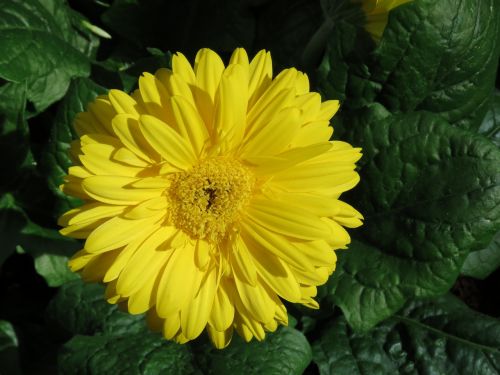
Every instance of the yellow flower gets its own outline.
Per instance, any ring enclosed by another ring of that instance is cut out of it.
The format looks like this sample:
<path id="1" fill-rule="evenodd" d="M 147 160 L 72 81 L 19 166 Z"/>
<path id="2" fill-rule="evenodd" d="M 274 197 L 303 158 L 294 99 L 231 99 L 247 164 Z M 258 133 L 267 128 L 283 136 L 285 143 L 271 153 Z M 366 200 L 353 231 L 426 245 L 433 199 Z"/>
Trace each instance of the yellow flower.
<path id="1" fill-rule="evenodd" d="M 339 141 L 329 141 L 333 131 L 328 122 L 340 106 L 337 100 L 321 102 L 319 93 L 309 92 L 308 76 L 293 68 L 285 70 L 273 79 L 270 52 L 260 51 L 250 63 L 244 49 L 236 49 L 227 68 L 216 53 L 208 49 L 198 51 L 193 68 L 182 54 L 178 53 L 172 59 L 173 70 L 161 69 L 154 74 L 144 73 L 139 80 L 139 88 L 130 96 L 120 90 L 110 90 L 108 95 L 99 97 L 77 116 L 74 125 L 80 137 L 71 148 L 74 162 L 62 188 L 66 193 L 83 199 L 85 204 L 64 214 L 60 219 L 63 235 L 86 239 L 84 247 L 70 261 L 71 270 L 80 272 L 84 280 L 107 283 L 106 298 L 111 303 L 118 303 L 132 314 L 147 313 L 150 328 L 160 330 L 166 338 L 183 343 L 198 337 L 205 328 L 216 347 L 223 348 L 230 342 L 234 328 L 247 341 L 255 337 L 262 341 L 266 331 L 274 331 L 278 324 L 287 324 L 287 312 L 282 300 L 317 308 L 316 286 L 323 284 L 335 269 L 336 257 L 334 250 L 346 247 L 351 238 L 343 227 L 361 226 L 361 214 L 339 199 L 340 194 L 356 185 L 360 177 L 354 170 L 361 150 Z"/>
<path id="2" fill-rule="evenodd" d="M 365 23 L 364 27 L 367 32 L 370 33 L 374 40 L 379 41 L 382 36 L 388 21 L 388 14 L 393 9 L 412 0 L 352 0 L 355 2 L 360 2 L 365 16 Z"/>

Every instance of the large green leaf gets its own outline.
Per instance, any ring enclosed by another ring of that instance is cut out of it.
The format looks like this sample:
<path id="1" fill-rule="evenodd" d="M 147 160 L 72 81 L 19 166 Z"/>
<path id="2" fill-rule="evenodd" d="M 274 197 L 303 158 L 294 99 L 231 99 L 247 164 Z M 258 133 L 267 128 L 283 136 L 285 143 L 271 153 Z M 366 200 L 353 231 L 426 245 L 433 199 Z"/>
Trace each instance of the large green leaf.
<path id="1" fill-rule="evenodd" d="M 56 330 L 66 334 L 70 334 L 91 335 L 97 332 L 109 334 L 129 334 L 141 332 L 145 327 L 142 316 L 134 316 L 121 311 L 114 305 L 106 303 L 104 299 L 104 289 L 101 285 L 95 284 L 86 284 L 79 280 L 75 280 L 64 285 L 59 289 L 57 294 L 48 306 L 46 313 L 47 320 Z"/>
<path id="2" fill-rule="evenodd" d="M 17 375 L 22 373 L 19 366 L 18 349 L 18 341 L 16 333 L 13 327 L 10 323 L 6 321 L 0 320 L 0 364 L 1 374 L 10 375 Z"/>
<path id="3" fill-rule="evenodd" d="M 119 310 L 117 306 L 106 303 L 103 298 L 104 291 L 102 286 L 95 284 L 85 284 L 78 280 L 63 285 L 56 296 L 51 302 L 46 312 L 47 321 L 54 332 L 65 336 L 76 334 L 62 349 L 59 359 L 59 371 L 66 374 L 112 374 L 127 370 L 129 374 L 155 374 L 160 372 L 186 374 L 197 373 L 221 375 L 239 373 L 252 375 L 263 374 L 269 375 L 284 374 L 288 375 L 301 374 L 311 360 L 311 349 L 305 337 L 299 332 L 291 328 L 283 328 L 274 333 L 269 334 L 264 341 L 247 343 L 235 336 L 229 347 L 223 350 L 217 350 L 205 340 L 199 339 L 192 344 L 178 345 L 164 339 L 158 334 L 151 332 L 145 327 L 143 316 L 133 316 Z"/>
<path id="4" fill-rule="evenodd" d="M 328 49 L 319 72 L 320 87 L 327 97 L 342 99 L 346 108 L 359 108 L 374 102 L 380 102 L 393 112 L 423 110 L 438 113 L 451 123 L 466 128 L 477 129 L 489 105 L 490 94 L 493 89 L 499 53 L 500 5 L 496 0 L 418 0 L 392 11 L 382 40 L 378 46 L 370 42 L 365 32 L 360 28 L 341 22 L 336 27 L 329 40 Z"/>
<path id="5" fill-rule="evenodd" d="M 38 0 L 56 21 L 65 39 L 70 45 L 91 59 L 95 59 L 99 43 L 99 39 L 96 33 L 91 30 L 91 25 L 84 16 L 67 6 L 67 0 Z"/>
<path id="6" fill-rule="evenodd" d="M 303 334 L 292 328 L 282 327 L 275 333 L 267 335 L 265 341 L 261 342 L 254 341 L 247 343 L 240 338 L 235 336 L 229 347 L 221 351 L 214 348 L 209 345 L 205 345 L 202 351 L 197 351 L 197 362 L 207 375 L 220 375 L 243 374 L 256 375 L 260 374 L 267 375 L 301 375 L 310 362 L 312 358 L 310 345 Z"/>
<path id="7" fill-rule="evenodd" d="M 335 319 L 323 333 L 318 341 L 313 344 L 313 355 L 321 375 L 340 374 L 360 375 L 417 374 L 496 375 L 500 370 L 500 322 L 496 319 L 474 312 L 453 296 L 444 296 L 434 300 L 413 302 L 392 318 L 365 334 L 356 333 L 351 330 L 343 317 Z"/>
<path id="8" fill-rule="evenodd" d="M 40 112 L 62 97 L 67 90 L 71 77 L 86 76 L 90 73 L 90 65 L 88 56 L 81 52 L 82 48 L 81 43 L 76 43 L 75 30 L 68 26 L 69 11 L 65 11 L 61 9 L 67 6 L 62 0 L 54 3 L 53 13 L 38 0 L 27 1 L 17 0 L 0 0 L 0 48 L 2 55 L 0 62 L 0 77 L 14 84 L 27 83 L 27 97 L 34 105 L 34 112 Z M 49 0 L 43 3 L 50 4 Z"/>
<path id="9" fill-rule="evenodd" d="M 462 270 L 462 274 L 468 276 L 480 279 L 485 279 L 500 266 L 500 228 L 496 235 L 488 246 L 483 249 L 470 253 L 463 264 Z M 493 95 L 488 112 L 487 112 L 479 129 L 479 132 L 489 138 L 498 146 L 500 146 L 500 92 L 497 90 Z"/>
<path id="10" fill-rule="evenodd" d="M 144 332 L 140 333 L 128 333 L 120 336 L 110 335 L 88 336 L 76 336 L 64 345 L 58 360 L 59 374 L 77 374 L 100 375 L 127 374 L 134 375 L 145 374 L 176 374 L 180 375 L 197 374 L 203 374 L 194 366 L 193 356 L 188 347 L 163 340 L 157 334 Z"/>
<path id="11" fill-rule="evenodd" d="M 85 110 L 88 103 L 92 101 L 97 95 L 105 93 L 105 89 L 86 78 L 81 78 L 73 81 L 64 99 L 60 105 L 51 130 L 50 138 L 43 153 L 41 164 L 41 168 L 42 174 L 46 177 L 49 188 L 57 198 L 54 207 L 53 214 L 56 218 L 69 209 L 81 204 L 81 200 L 67 196 L 60 191 L 59 185 L 63 183 L 63 178 L 66 174 L 68 169 L 72 164 L 68 153 L 71 141 L 77 137 L 73 127 L 74 118 L 76 114 Z"/>
<path id="12" fill-rule="evenodd" d="M 345 197 L 363 213 L 365 220 L 364 226 L 353 232 L 355 238 L 347 251 L 341 253 L 338 268 L 326 286 L 334 302 L 341 307 L 349 323 L 357 329 L 366 330 L 398 310 L 409 298 L 434 296 L 446 292 L 454 282 L 469 251 L 481 249 L 490 242 L 500 223 L 500 150 L 486 138 L 451 126 L 438 116 L 427 113 L 417 113 L 391 116 L 378 104 L 358 116 L 344 115 L 338 126 L 341 138 L 363 148 L 363 157 L 360 163 L 361 183 Z"/>

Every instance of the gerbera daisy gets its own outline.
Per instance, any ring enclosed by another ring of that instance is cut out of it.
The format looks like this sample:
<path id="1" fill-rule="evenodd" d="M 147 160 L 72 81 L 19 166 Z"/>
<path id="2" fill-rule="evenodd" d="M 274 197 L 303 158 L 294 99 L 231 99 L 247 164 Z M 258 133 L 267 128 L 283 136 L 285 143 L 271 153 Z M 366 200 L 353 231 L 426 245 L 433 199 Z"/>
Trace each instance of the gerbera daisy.
<path id="1" fill-rule="evenodd" d="M 340 194 L 356 185 L 360 178 L 354 169 L 361 150 L 339 141 L 329 141 L 333 131 L 328 122 L 340 106 L 338 101 L 322 101 L 318 93 L 310 92 L 307 76 L 293 68 L 283 71 L 273 79 L 270 52 L 260 51 L 250 63 L 244 49 L 236 49 L 226 67 L 218 55 L 207 48 L 197 53 L 194 69 L 183 55 L 178 53 L 172 58 L 172 70 L 160 69 L 155 74 L 145 73 L 139 78 L 139 88 L 131 95 L 115 89 L 98 98 L 76 117 L 74 126 L 80 137 L 71 147 L 75 165 L 70 168 L 62 189 L 66 193 L 83 199 L 85 204 L 64 214 L 59 221 L 64 235 L 86 239 L 84 247 L 70 261 L 71 270 L 80 272 L 84 280 L 107 283 L 106 298 L 111 303 L 119 303 L 132 314 L 147 313 L 150 326 L 163 332 L 164 337 L 181 343 L 195 339 L 205 328 L 216 347 L 223 348 L 230 342 L 234 328 L 245 340 L 265 338 L 265 331 L 274 331 L 279 324 L 288 324 L 284 300 L 316 308 L 316 286 L 323 284 L 335 269 L 336 257 L 334 250 L 346 247 L 350 240 L 344 227 L 361 226 L 361 214 L 339 199 Z"/>
<path id="2" fill-rule="evenodd" d="M 413 0 L 336 0 L 325 3 L 323 10 L 326 15 L 326 20 L 323 26 L 319 29 L 315 38 L 319 38 L 323 39 L 326 44 L 326 38 L 336 22 L 344 20 L 364 28 L 376 42 L 380 41 L 388 21 L 389 12 L 395 8 Z"/>

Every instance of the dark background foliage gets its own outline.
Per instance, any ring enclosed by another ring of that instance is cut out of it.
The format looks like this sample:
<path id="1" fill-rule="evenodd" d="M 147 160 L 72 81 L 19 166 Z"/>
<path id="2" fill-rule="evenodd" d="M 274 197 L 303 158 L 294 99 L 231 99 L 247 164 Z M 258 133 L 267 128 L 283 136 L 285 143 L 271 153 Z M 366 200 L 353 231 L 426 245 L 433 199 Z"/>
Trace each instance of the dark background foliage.
<path id="1" fill-rule="evenodd" d="M 500 46 L 500 4 L 498 0 L 416 0 L 393 11 L 381 42 L 375 44 L 362 27 L 364 19 L 344 12 L 345 0 L 172 0 L 0 0 L 0 363 L 0 374 L 309 374 L 500 374 L 500 309 L 496 301 L 500 279 L 500 150 L 500 103 L 498 65 Z M 74 134 L 71 120 L 97 95 L 112 87 L 131 91 L 141 73 L 170 65 L 171 52 L 182 51 L 191 61 L 199 48 L 210 47 L 227 59 L 235 47 L 245 47 L 251 56 L 264 47 L 272 53 L 275 72 L 292 65 L 307 72 L 314 88 L 326 99 L 341 99 L 343 108 L 333 121 L 334 137 L 364 148 L 359 167 L 362 182 L 343 198 L 365 214 L 365 226 L 352 232 L 353 241 L 348 251 L 341 251 L 336 272 L 318 292 L 320 311 L 289 305 L 290 326 L 268 335 L 264 342 L 245 343 L 237 337 L 223 352 L 212 348 L 205 336 L 185 346 L 168 342 L 145 328 L 143 316 L 131 316 L 104 302 L 100 285 L 85 285 L 67 269 L 66 261 L 82 244 L 58 235 L 56 220 L 61 213 L 81 203 L 57 190 L 70 162 L 66 153 Z"/>

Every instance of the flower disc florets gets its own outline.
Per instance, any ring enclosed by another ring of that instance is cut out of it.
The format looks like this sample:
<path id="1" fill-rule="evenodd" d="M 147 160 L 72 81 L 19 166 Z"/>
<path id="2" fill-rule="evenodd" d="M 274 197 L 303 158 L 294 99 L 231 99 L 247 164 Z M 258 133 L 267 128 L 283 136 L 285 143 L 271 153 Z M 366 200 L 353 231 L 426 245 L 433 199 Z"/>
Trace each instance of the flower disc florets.
<path id="1" fill-rule="evenodd" d="M 195 239 L 205 239 L 214 243 L 218 242 L 226 235 L 228 227 L 237 220 L 240 211 L 249 201 L 255 180 L 251 170 L 237 161 L 225 158 L 214 158 L 203 161 L 188 171 L 179 173 L 174 175 L 168 192 L 170 211 L 173 224 L 187 233 Z"/>

